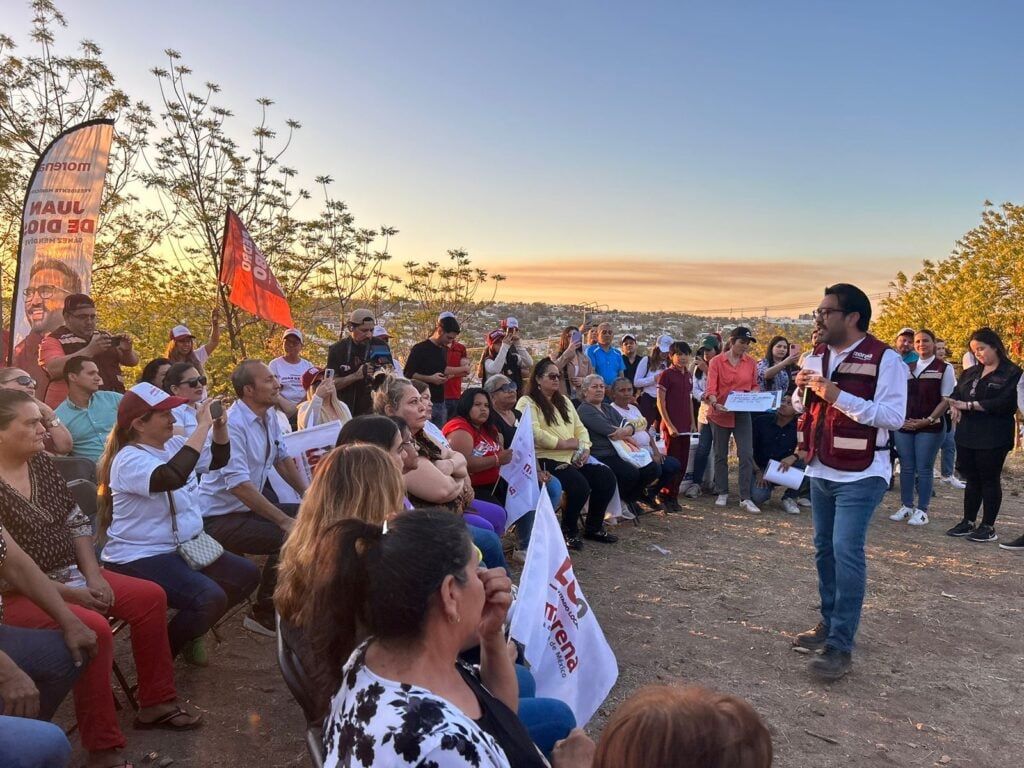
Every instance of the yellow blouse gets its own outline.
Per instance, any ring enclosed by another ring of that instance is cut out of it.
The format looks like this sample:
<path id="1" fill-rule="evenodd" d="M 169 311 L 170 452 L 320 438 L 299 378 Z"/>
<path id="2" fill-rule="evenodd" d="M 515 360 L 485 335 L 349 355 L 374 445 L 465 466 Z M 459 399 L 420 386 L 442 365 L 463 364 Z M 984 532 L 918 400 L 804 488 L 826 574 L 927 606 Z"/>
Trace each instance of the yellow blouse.
<path id="1" fill-rule="evenodd" d="M 556 449 L 557 441 L 576 438 L 582 448 L 590 449 L 591 444 L 588 431 L 579 418 L 575 409 L 570 402 L 568 405 L 569 421 L 564 420 L 558 410 L 554 408 L 554 423 L 548 424 L 544 419 L 543 414 L 530 397 L 524 396 L 517 402 L 516 409 L 523 413 L 528 405 L 530 409 L 537 459 L 547 459 L 560 462 L 569 462 L 574 454 L 575 449 Z"/>

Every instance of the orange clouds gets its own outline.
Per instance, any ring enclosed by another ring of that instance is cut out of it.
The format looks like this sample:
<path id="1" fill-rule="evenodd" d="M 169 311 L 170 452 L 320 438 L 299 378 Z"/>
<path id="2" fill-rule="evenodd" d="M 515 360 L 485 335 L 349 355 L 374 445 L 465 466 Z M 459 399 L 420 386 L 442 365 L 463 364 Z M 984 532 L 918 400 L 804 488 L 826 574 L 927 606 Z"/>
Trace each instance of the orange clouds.
<path id="1" fill-rule="evenodd" d="M 678 260 L 656 257 L 600 257 L 553 258 L 548 260 L 487 264 L 488 270 L 505 275 L 507 281 L 500 286 L 499 294 L 503 299 L 557 303 L 595 302 L 619 309 L 684 311 L 756 309 L 763 306 L 796 305 L 790 314 L 808 311 L 814 308 L 826 285 L 838 282 L 853 282 L 870 294 L 886 291 L 897 269 L 909 267 L 894 260 L 851 257 L 842 261 L 746 261 Z"/>

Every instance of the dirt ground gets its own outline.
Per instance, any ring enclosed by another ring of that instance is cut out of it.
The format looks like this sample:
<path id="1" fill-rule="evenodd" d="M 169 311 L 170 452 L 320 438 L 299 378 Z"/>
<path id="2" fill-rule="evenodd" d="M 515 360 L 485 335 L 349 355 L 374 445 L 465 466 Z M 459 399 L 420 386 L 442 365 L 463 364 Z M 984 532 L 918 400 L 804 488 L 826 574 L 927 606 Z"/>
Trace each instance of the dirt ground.
<path id="1" fill-rule="evenodd" d="M 886 519 L 899 505 L 898 492 L 887 494 L 870 529 L 868 591 L 851 675 L 835 684 L 821 684 L 807 671 L 808 657 L 790 650 L 790 636 L 813 625 L 819 617 L 809 511 L 792 517 L 771 503 L 759 517 L 741 512 L 735 504 L 721 510 L 707 496 L 686 504 L 682 514 L 642 517 L 637 525 L 623 524 L 618 546 L 591 545 L 573 559 L 577 576 L 619 660 L 619 682 L 588 729 L 596 738 L 605 719 L 634 689 L 651 682 L 696 682 L 746 697 L 762 715 L 773 733 L 777 767 L 943 766 L 988 768 L 1024 766 L 1024 554 L 944 536 L 944 530 L 960 518 L 962 492 L 939 484 L 929 526 L 918 529 Z M 203 670 L 177 664 L 178 691 L 205 712 L 205 727 L 187 734 L 130 731 L 130 715 L 121 712 L 129 743 L 126 756 L 148 766 L 172 757 L 175 766 L 308 766 L 301 717 L 277 670 L 273 640 L 250 635 L 235 618 L 220 645 L 211 644 L 211 666 Z M 1024 532 L 1024 500 L 1016 494 L 1024 477 L 1024 459 L 1016 456 L 1004 477 L 1005 501 L 996 529 L 1004 542 Z M 133 678 L 128 641 L 118 640 L 119 659 Z M 67 702 L 57 720 L 66 726 L 72 720 Z M 141 762 L 150 751 L 159 755 L 152 763 Z M 73 766 L 83 762 L 79 748 Z"/>

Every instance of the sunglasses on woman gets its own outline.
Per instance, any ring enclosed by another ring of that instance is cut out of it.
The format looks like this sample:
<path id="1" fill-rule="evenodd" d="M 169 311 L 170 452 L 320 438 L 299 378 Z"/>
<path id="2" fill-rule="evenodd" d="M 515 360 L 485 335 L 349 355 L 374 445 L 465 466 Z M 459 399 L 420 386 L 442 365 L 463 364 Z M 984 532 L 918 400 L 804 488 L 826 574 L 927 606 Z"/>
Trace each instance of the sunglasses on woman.
<path id="1" fill-rule="evenodd" d="M 36 388 L 38 382 L 33 378 L 27 375 L 23 375 L 6 380 L 1 383 L 6 384 L 15 383 L 21 386 Z"/>
<path id="2" fill-rule="evenodd" d="M 195 378 L 187 380 L 183 380 L 180 384 L 189 386 L 193 388 L 196 388 L 207 385 L 207 378 L 204 376 L 200 376 Z"/>
<path id="3" fill-rule="evenodd" d="M 545 374 L 541 377 L 554 381 L 558 381 L 561 380 L 561 375 L 556 373 L 551 373 Z"/>

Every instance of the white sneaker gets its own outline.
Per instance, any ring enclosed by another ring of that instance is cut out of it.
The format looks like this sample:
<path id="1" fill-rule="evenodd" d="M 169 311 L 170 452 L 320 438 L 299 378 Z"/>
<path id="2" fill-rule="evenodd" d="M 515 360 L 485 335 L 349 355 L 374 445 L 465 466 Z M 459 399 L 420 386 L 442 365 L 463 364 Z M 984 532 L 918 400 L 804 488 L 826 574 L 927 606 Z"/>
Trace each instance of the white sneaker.
<path id="1" fill-rule="evenodd" d="M 723 507 L 727 506 L 728 500 L 728 494 L 718 494 L 715 501 L 715 506 Z"/>
<path id="2" fill-rule="evenodd" d="M 782 506 L 784 511 L 790 514 L 796 515 L 800 514 L 800 508 L 795 500 L 787 497 L 782 500 Z"/>
<path id="3" fill-rule="evenodd" d="M 914 508 L 906 506 L 901 506 L 901 508 L 889 516 L 890 521 L 902 522 L 905 520 L 915 512 Z"/>
<path id="4" fill-rule="evenodd" d="M 951 476 L 942 478 L 941 482 L 949 485 L 954 488 L 962 490 L 966 488 L 966 484 L 954 475 L 949 475 Z"/>
<path id="5" fill-rule="evenodd" d="M 701 495 L 701 491 L 699 485 L 693 484 L 684 492 L 684 496 L 688 498 L 693 499 L 697 498 Z"/>
<path id="6" fill-rule="evenodd" d="M 799 506 L 804 507 L 810 508 L 812 505 L 811 501 L 809 497 L 803 496 L 805 497 L 799 497 L 796 502 Z"/>
<path id="7" fill-rule="evenodd" d="M 744 499 L 739 503 L 740 508 L 749 513 L 756 514 L 760 514 L 761 512 L 760 508 L 757 507 L 752 500 L 748 499 Z"/>
<path id="8" fill-rule="evenodd" d="M 907 522 L 908 525 L 917 526 L 923 526 L 928 524 L 929 520 L 927 513 L 924 511 L 916 508 Z"/>
<path id="9" fill-rule="evenodd" d="M 942 476 L 940 471 L 936 468 L 933 472 L 933 479 L 940 480 L 940 479 L 944 480 L 943 476 Z"/>

